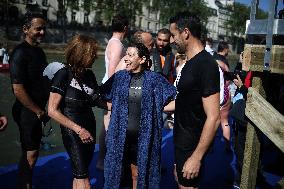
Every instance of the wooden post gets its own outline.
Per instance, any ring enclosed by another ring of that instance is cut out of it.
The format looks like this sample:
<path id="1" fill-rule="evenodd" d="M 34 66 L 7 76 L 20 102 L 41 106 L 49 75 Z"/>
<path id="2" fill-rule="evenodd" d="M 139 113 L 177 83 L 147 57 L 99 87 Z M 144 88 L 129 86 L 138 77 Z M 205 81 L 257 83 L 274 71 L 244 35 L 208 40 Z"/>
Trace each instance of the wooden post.
<path id="1" fill-rule="evenodd" d="M 272 188 L 275 189 L 284 189 L 284 178 L 283 178 Z"/>
<path id="2" fill-rule="evenodd" d="M 259 159 L 260 147 L 260 143 L 257 136 L 256 132 L 252 124 L 248 122 L 247 129 L 246 140 L 245 147 L 243 163 L 242 171 L 240 188 L 245 189 L 255 189 L 256 183 L 258 165 Z"/>

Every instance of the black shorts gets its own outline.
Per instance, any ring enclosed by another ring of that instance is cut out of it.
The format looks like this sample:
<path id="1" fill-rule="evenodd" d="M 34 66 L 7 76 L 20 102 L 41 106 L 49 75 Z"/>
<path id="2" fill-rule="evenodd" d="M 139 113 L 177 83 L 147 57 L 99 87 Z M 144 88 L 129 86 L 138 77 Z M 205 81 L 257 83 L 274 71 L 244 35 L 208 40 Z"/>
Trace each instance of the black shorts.
<path id="1" fill-rule="evenodd" d="M 42 126 L 41 122 L 38 118 L 35 113 L 30 110 L 19 104 L 15 103 L 13 106 L 12 111 L 13 118 L 17 124 L 19 128 L 20 134 L 20 139 L 21 145 L 23 150 L 28 151 L 40 150 L 40 144 L 42 136 Z"/>
<path id="2" fill-rule="evenodd" d="M 89 177 L 88 170 L 88 169 L 93 157 L 95 147 L 96 127 L 96 121 L 92 111 L 80 112 L 76 113 L 76 109 L 74 113 L 74 111 L 69 110 L 69 112 L 65 110 L 64 114 L 76 123 L 83 127 L 90 132 L 94 139 L 94 143 L 83 143 L 77 133 L 63 126 L 61 126 L 61 130 L 63 142 L 65 148 L 70 158 L 71 162 L 73 177 L 78 179 L 82 179 L 87 178 Z"/>
<path id="3" fill-rule="evenodd" d="M 175 156 L 176 170 L 179 184 L 185 187 L 197 187 L 199 186 L 200 174 L 199 172 L 199 176 L 193 179 L 188 179 L 183 177 L 183 173 L 182 171 L 184 164 L 188 158 L 189 157 L 190 157 L 193 152 L 194 151 L 187 151 L 176 148 L 175 149 Z"/>
<path id="4" fill-rule="evenodd" d="M 127 132 L 125 142 L 124 149 L 124 153 L 123 157 L 124 163 L 129 165 L 132 164 L 137 166 L 137 162 L 138 144 L 138 133 L 131 133 Z"/>

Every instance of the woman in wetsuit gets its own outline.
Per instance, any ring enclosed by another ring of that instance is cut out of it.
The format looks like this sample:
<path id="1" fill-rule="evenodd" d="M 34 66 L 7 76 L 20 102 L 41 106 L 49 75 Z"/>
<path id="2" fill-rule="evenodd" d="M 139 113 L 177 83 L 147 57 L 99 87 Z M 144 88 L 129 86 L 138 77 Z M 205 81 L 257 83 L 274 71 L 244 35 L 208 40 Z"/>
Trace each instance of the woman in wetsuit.
<path id="1" fill-rule="evenodd" d="M 96 125 L 96 121 L 92 109 L 91 97 L 98 92 L 98 85 L 94 74 L 90 69 L 97 55 L 98 44 L 94 38 L 85 36 L 77 35 L 68 43 L 65 51 L 66 65 L 56 73 L 53 79 L 51 89 L 49 100 L 48 111 L 48 115 L 60 123 L 63 142 L 71 161 L 73 176 L 73 189 L 90 189 L 90 184 L 88 174 L 88 168 L 92 158 L 94 149 Z"/>
<path id="2" fill-rule="evenodd" d="M 132 178 L 132 188 L 159 188 L 160 182 L 160 166 L 161 142 L 163 123 L 162 114 L 164 107 L 175 97 L 175 87 L 168 82 L 163 76 L 158 73 L 149 71 L 147 66 L 151 64 L 149 51 L 142 43 L 130 44 L 126 53 L 125 59 L 126 69 L 115 73 L 101 88 L 105 99 L 112 102 L 111 117 L 106 137 L 106 144 L 107 148 L 104 171 L 105 180 L 104 189 L 117 189 L 122 185 L 121 178 L 123 174 L 128 173 L 124 169 L 128 167 L 131 172 Z"/>

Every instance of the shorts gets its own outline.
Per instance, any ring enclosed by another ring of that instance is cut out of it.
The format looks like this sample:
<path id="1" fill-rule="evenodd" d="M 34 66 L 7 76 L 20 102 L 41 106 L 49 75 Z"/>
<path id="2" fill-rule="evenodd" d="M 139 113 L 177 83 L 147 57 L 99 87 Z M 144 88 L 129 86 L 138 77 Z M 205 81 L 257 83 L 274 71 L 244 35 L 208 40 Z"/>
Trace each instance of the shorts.
<path id="1" fill-rule="evenodd" d="M 175 147 L 175 157 L 176 169 L 178 181 L 179 184 L 185 187 L 198 187 L 199 185 L 200 178 L 200 174 L 199 172 L 199 176 L 193 179 L 188 179 L 183 177 L 183 173 L 182 171 L 184 164 L 188 158 L 193 152 L 194 151 L 187 151 L 179 149 Z"/>
<path id="2" fill-rule="evenodd" d="M 73 177 L 77 179 L 84 179 L 89 177 L 88 171 L 90 163 L 91 163 L 93 156 L 95 148 L 96 125 L 96 121 L 92 111 L 81 112 L 75 113 L 79 110 L 72 111 L 65 109 L 65 110 L 64 114 L 76 123 L 90 132 L 94 139 L 94 143 L 88 143 L 86 144 L 82 142 L 78 134 L 71 130 L 61 125 L 61 130 L 63 142 L 65 148 L 70 158 L 71 162 Z"/>
<path id="3" fill-rule="evenodd" d="M 41 122 L 36 115 L 36 114 L 27 108 L 19 104 L 15 103 L 13 106 L 12 111 L 13 118 L 17 124 L 19 128 L 20 134 L 20 139 L 21 145 L 23 150 L 28 151 L 30 151 L 39 150 L 42 136 L 42 126 Z"/>

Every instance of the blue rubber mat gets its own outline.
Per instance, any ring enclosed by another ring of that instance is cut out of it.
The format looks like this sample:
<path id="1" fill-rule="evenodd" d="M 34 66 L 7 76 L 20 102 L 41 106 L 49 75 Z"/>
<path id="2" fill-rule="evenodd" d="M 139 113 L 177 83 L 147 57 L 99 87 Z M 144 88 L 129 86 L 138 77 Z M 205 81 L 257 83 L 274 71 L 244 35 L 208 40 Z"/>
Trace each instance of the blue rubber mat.
<path id="1" fill-rule="evenodd" d="M 203 166 L 203 172 L 200 189 L 234 189 L 233 185 L 235 173 L 235 164 L 236 160 L 233 152 L 225 152 L 224 142 L 220 136 L 220 131 L 217 132 L 219 133 L 215 138 L 213 147 L 205 158 Z M 38 159 L 34 172 L 33 183 L 33 189 L 71 189 L 72 177 L 69 159 L 68 155 L 64 152 L 42 157 Z M 172 130 L 163 130 L 162 153 L 162 178 L 161 189 L 176 189 L 177 187 L 173 174 L 173 164 L 174 160 L 173 155 L 173 147 Z M 14 189 L 16 184 L 17 165 L 9 165 L 11 166 L 0 167 L 0 189 Z M 95 166 L 98 155 L 98 146 L 97 144 L 94 153 L 94 157 L 90 167 L 90 176 L 92 187 L 98 189 L 103 188 L 103 172 L 96 170 Z M 257 188 L 268 188 L 273 186 L 282 178 L 274 174 L 266 173 L 265 171 L 264 175 L 266 179 L 266 185 L 260 186 Z"/>

